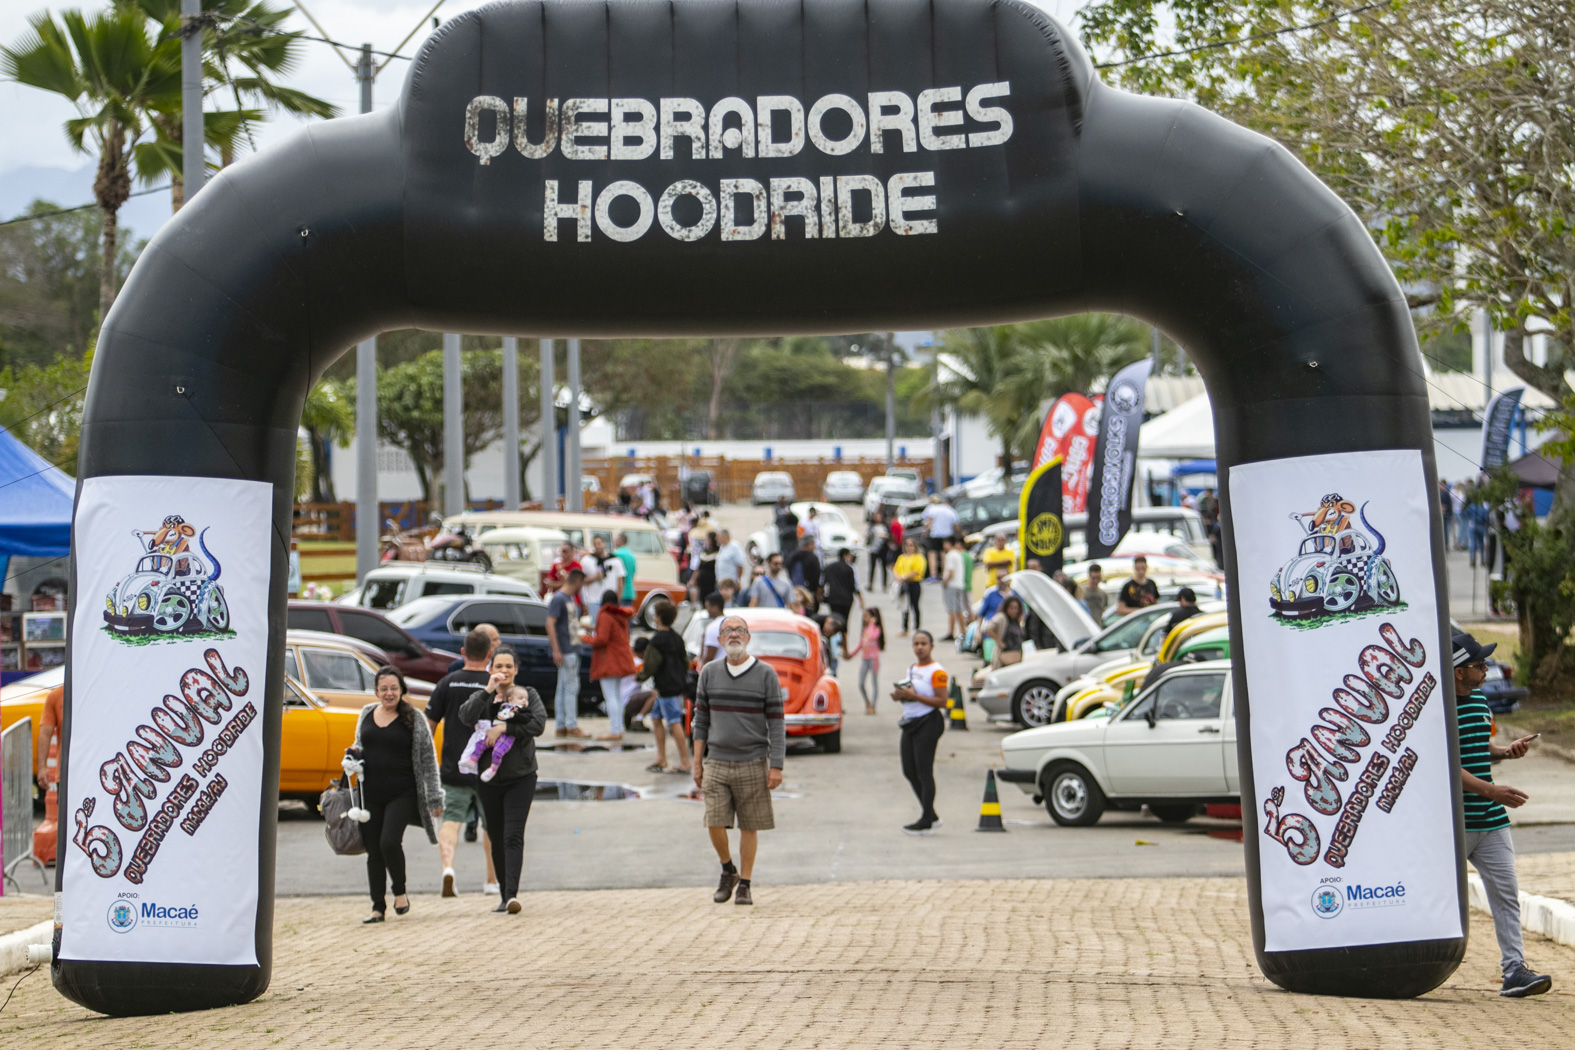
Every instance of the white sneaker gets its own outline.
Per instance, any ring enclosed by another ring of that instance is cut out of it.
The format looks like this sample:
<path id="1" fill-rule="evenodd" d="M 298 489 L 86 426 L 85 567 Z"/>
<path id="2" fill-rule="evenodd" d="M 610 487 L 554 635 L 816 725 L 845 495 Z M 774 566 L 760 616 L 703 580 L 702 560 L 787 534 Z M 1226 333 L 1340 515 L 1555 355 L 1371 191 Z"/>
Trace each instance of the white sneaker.
<path id="1" fill-rule="evenodd" d="M 495 896 L 500 893 L 500 885 L 496 882 L 484 883 L 483 893 Z"/>

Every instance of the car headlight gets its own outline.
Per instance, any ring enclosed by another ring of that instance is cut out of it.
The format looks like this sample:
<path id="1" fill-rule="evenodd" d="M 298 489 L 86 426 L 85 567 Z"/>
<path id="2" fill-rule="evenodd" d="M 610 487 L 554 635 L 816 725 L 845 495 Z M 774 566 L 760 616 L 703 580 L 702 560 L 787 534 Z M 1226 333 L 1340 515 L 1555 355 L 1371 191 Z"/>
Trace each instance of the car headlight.
<path id="1" fill-rule="evenodd" d="M 136 603 L 139 610 L 145 612 L 150 608 L 150 595 L 146 592 L 139 594 Z"/>
<path id="2" fill-rule="evenodd" d="M 1318 581 L 1313 576 L 1309 576 L 1304 580 L 1305 589 L 1309 595 L 1316 593 L 1318 585 Z"/>
<path id="3" fill-rule="evenodd" d="M 1271 586 L 1270 586 L 1272 598 L 1279 600 L 1281 597 L 1281 593 L 1277 579 L 1271 582 Z"/>
<path id="4" fill-rule="evenodd" d="M 113 595 L 111 594 L 106 597 L 106 606 L 108 611 L 113 614 L 115 610 Z"/>

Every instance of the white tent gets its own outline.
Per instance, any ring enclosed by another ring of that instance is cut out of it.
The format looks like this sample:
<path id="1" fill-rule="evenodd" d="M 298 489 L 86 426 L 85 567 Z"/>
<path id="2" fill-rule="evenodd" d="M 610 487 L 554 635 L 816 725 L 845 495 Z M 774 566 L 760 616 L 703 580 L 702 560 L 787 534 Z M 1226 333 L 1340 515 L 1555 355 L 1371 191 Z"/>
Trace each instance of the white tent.
<path id="1" fill-rule="evenodd" d="M 1143 424 L 1140 431 L 1138 454 L 1145 459 L 1190 460 L 1215 458 L 1215 435 L 1210 401 L 1206 393 L 1192 398 Z"/>

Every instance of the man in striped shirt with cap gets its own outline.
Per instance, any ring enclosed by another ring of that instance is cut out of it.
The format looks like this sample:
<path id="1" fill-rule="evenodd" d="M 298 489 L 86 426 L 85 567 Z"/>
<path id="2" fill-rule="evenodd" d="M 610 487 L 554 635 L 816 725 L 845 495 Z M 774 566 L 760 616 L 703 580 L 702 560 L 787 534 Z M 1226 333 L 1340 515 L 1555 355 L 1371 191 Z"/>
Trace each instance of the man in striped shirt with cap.
<path id="1" fill-rule="evenodd" d="M 1463 633 L 1452 638 L 1457 719 L 1462 777 L 1466 857 L 1478 871 L 1488 896 L 1500 950 L 1503 975 L 1502 997 L 1523 997 L 1545 993 L 1551 988 L 1552 977 L 1534 972 L 1525 966 L 1514 852 L 1505 806 L 1516 809 L 1529 799 L 1525 791 L 1492 782 L 1492 762 L 1525 756 L 1532 738 L 1522 738 L 1505 747 L 1491 743 L 1493 714 L 1480 687 L 1487 675 L 1487 659 L 1497 644 L 1481 645 L 1472 635 Z"/>

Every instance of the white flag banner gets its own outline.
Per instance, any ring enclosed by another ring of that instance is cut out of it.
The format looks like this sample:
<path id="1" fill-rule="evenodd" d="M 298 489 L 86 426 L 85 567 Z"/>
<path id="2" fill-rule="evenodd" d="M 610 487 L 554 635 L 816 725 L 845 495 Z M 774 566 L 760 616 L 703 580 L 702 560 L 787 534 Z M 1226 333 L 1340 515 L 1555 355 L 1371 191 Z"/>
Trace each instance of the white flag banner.
<path id="1" fill-rule="evenodd" d="M 62 959 L 254 965 L 260 795 L 263 770 L 262 715 L 266 656 L 272 485 L 259 482 L 192 477 L 113 476 L 85 479 L 76 508 L 73 536 L 77 589 L 70 664 L 72 703 L 68 774 L 71 814 L 63 813 L 63 892 L 56 911 L 62 926 Z"/>
<path id="2" fill-rule="evenodd" d="M 1285 951 L 1461 937 L 1443 677 L 1452 665 L 1439 651 L 1429 512 L 1432 500 L 1419 451 L 1397 450 L 1320 455 L 1232 466 L 1229 493 L 1238 572 L 1233 599 L 1240 603 L 1245 671 L 1251 702 L 1251 739 L 1256 799 L 1243 799 L 1244 819 L 1258 837 L 1266 951 Z"/>

